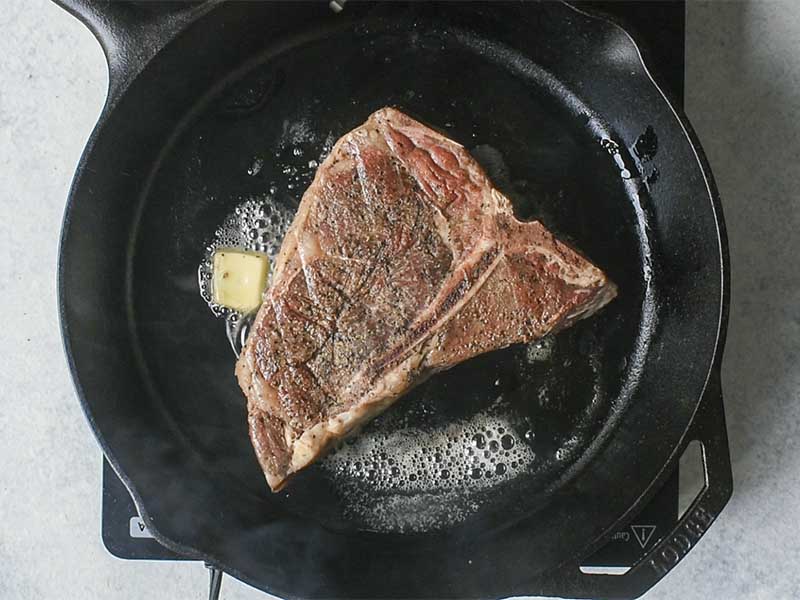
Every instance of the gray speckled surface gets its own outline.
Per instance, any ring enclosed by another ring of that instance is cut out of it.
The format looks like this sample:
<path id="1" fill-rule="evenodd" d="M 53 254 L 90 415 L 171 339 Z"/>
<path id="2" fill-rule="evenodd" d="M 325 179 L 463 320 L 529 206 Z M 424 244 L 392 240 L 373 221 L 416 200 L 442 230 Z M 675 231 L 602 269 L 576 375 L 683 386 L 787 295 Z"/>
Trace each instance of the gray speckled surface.
<path id="1" fill-rule="evenodd" d="M 106 553 L 99 539 L 99 454 L 73 394 L 57 330 L 54 268 L 60 219 L 72 172 L 102 104 L 107 76 L 102 54 L 89 32 L 47 0 L 3 0 L 0 16 L 0 205 L 0 307 L 3 354 L 0 367 L 0 599 L 79 598 L 147 598 L 151 600 L 204 597 L 207 579 L 200 564 L 122 562 Z M 724 200 L 733 266 L 733 302 L 723 377 L 737 489 L 728 509 L 688 557 L 646 599 L 794 599 L 800 597 L 800 355 L 800 273 L 795 260 L 800 233 L 800 5 L 794 0 L 775 1 L 690 3 L 688 11 L 687 68 L 687 110 L 705 146 Z M 222 596 L 230 600 L 264 596 L 227 578 Z"/>

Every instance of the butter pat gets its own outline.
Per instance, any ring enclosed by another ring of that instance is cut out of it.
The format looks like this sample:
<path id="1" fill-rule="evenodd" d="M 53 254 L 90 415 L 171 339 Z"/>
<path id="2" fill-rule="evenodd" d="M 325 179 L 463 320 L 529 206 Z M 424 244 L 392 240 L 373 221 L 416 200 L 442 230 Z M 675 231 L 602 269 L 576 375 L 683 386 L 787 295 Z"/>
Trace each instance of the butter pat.
<path id="1" fill-rule="evenodd" d="M 243 313 L 248 313 L 256 309 L 261 305 L 263 292 L 266 285 L 269 266 L 269 257 L 259 253 L 231 249 L 217 250 L 213 257 L 213 299 L 215 303 Z"/>

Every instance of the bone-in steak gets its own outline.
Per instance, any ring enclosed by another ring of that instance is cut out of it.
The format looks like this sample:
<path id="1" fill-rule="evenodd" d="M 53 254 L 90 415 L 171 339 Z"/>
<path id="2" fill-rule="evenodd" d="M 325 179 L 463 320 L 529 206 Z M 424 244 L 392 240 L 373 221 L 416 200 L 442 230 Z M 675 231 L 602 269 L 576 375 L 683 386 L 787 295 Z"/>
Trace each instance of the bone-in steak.
<path id="1" fill-rule="evenodd" d="M 284 240 L 271 283 L 236 368 L 238 380 L 248 400 L 249 430 L 254 449 L 271 489 L 280 490 L 289 476 L 313 462 L 335 441 L 387 408 L 400 396 L 428 376 L 479 354 L 542 337 L 598 310 L 616 295 L 615 286 L 590 262 L 558 240 L 538 222 L 516 221 L 509 200 L 493 186 L 477 163 L 463 147 L 395 109 L 385 108 L 371 115 L 365 123 L 342 137 L 319 169 Z"/>

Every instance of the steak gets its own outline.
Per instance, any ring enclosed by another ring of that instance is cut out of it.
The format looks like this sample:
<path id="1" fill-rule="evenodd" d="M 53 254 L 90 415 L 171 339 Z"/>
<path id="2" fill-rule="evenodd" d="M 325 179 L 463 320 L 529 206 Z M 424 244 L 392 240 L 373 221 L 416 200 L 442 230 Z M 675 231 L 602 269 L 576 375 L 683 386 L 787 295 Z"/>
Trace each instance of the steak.
<path id="1" fill-rule="evenodd" d="M 395 109 L 385 108 L 372 114 L 365 123 L 339 139 L 304 195 L 274 266 L 274 276 L 235 370 L 247 399 L 250 438 L 271 490 L 278 491 L 291 475 L 315 461 L 335 442 L 390 406 L 396 399 L 429 376 L 482 353 L 543 337 L 597 311 L 617 294 L 604 273 L 551 234 L 540 222 L 518 222 L 508 199 L 494 187 L 478 164 L 462 146 Z"/>

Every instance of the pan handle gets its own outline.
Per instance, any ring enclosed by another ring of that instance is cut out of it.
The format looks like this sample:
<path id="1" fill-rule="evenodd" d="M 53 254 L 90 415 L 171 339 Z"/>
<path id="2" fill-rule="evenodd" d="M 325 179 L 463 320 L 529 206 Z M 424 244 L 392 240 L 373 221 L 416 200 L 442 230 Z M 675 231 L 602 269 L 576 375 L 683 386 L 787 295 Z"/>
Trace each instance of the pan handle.
<path id="1" fill-rule="evenodd" d="M 705 533 L 724 508 L 733 493 L 733 481 L 719 370 L 716 370 L 709 381 L 702 400 L 691 426 L 684 439 L 680 451 L 681 455 L 692 441 L 700 441 L 702 448 L 705 486 L 669 534 L 663 537 L 645 557 L 624 576 L 625 584 L 632 587 L 637 597 L 653 586 L 680 562 Z"/>
<path id="2" fill-rule="evenodd" d="M 679 449 L 679 457 L 691 442 L 698 441 L 702 446 L 705 486 L 671 531 L 657 542 L 649 553 L 623 575 L 588 574 L 581 572 L 576 565 L 564 565 L 551 575 L 555 578 L 551 581 L 560 592 L 583 598 L 637 598 L 651 588 L 680 562 L 705 533 L 724 508 L 732 494 L 733 482 L 719 372 L 718 368 L 709 381 L 695 416 Z M 563 591 L 565 582 L 569 591 Z"/>
<path id="3" fill-rule="evenodd" d="M 85 24 L 100 42 L 107 60 L 109 72 L 109 84 L 106 108 L 112 107 L 145 65 L 185 27 L 196 18 L 218 4 L 220 0 L 191 1 L 139 0 L 52 0 L 57 4 Z"/>

